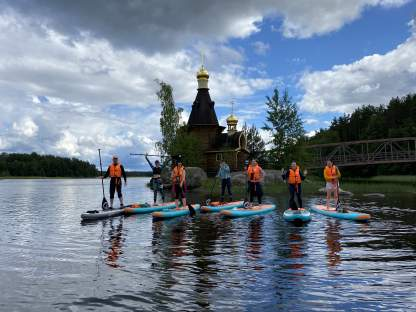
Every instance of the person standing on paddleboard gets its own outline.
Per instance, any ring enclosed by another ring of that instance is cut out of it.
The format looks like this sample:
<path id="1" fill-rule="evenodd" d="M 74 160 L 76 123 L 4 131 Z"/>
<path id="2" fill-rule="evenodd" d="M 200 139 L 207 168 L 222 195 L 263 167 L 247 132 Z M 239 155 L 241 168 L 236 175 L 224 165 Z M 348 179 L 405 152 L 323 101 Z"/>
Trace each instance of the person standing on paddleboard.
<path id="1" fill-rule="evenodd" d="M 299 205 L 299 208 L 303 208 L 303 205 L 301 195 L 301 182 L 306 179 L 307 170 L 304 174 L 300 169 L 300 168 L 294 160 L 290 167 L 282 176 L 283 180 L 288 183 L 288 187 L 290 195 L 289 204 L 289 208 L 293 210 L 297 210 L 298 208 L 295 201 L 295 194 Z"/>
<path id="2" fill-rule="evenodd" d="M 161 196 L 163 203 L 165 200 L 163 186 L 161 176 L 162 171 L 163 167 L 161 167 L 159 160 L 156 160 L 154 165 L 151 163 L 149 159 L 147 154 L 144 156 L 148 163 L 151 168 L 153 173 L 152 176 L 152 186 L 154 194 L 154 205 L 157 205 L 157 195 L 159 191 L 161 195 Z"/>
<path id="3" fill-rule="evenodd" d="M 122 189 L 122 176 L 127 187 L 127 179 L 125 171 L 123 165 L 120 164 L 118 160 L 118 156 L 114 155 L 112 159 L 112 164 L 108 168 L 103 178 L 104 179 L 110 176 L 110 209 L 113 209 L 113 206 L 115 191 L 117 191 L 118 196 L 120 203 L 120 207 L 124 206 L 123 202 Z"/>
<path id="4" fill-rule="evenodd" d="M 254 196 L 257 196 L 258 202 L 260 204 L 262 204 L 262 198 L 263 194 L 262 187 L 261 183 L 264 177 L 264 173 L 261 167 L 260 167 L 255 159 L 253 159 L 248 167 L 247 172 L 250 188 L 250 203 L 252 203 L 254 199 Z"/>
<path id="5" fill-rule="evenodd" d="M 338 198 L 339 194 L 338 195 L 339 185 L 339 180 L 341 176 L 339 169 L 335 166 L 331 160 L 327 160 L 327 164 L 325 168 L 324 169 L 324 176 L 326 183 L 326 194 L 327 192 L 326 201 L 326 206 L 329 211 L 330 205 L 331 194 L 335 194 L 333 196 L 336 203 L 338 202 Z"/>
<path id="6" fill-rule="evenodd" d="M 172 179 L 173 191 L 175 198 L 176 209 L 179 209 L 179 200 L 181 199 L 183 207 L 187 207 L 186 200 L 186 171 L 184 166 L 183 166 L 181 158 L 179 157 L 175 162 L 174 168 L 173 168 L 171 177 Z"/>
<path id="7" fill-rule="evenodd" d="M 221 180 L 221 202 L 224 202 L 225 189 L 227 188 L 227 191 L 229 196 L 229 200 L 231 203 L 232 199 L 231 182 L 231 171 L 229 166 L 223 159 L 220 164 L 220 167 L 218 172 L 217 175 Z"/>

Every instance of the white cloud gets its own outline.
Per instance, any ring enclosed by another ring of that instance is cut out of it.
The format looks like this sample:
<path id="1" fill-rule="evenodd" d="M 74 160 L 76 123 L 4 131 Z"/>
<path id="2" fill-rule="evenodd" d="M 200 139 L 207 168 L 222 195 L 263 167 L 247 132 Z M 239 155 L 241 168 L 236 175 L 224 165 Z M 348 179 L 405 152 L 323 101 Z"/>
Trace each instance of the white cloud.
<path id="1" fill-rule="evenodd" d="M 13 130 L 19 135 L 29 138 L 36 136 L 37 133 L 39 128 L 36 124 L 30 117 L 26 116 L 18 121 L 13 122 Z"/>
<path id="2" fill-rule="evenodd" d="M 313 130 L 308 132 L 305 134 L 307 137 L 312 137 L 318 132 L 315 130 Z"/>
<path id="3" fill-rule="evenodd" d="M 308 0 L 296 1 L 286 0 L 284 1 L 279 1 L 281 5 L 277 9 L 279 13 L 283 15 L 284 20 L 281 29 L 284 36 L 290 38 L 308 38 L 316 35 L 320 35 L 339 30 L 342 26 L 355 20 L 360 17 L 362 13 L 366 8 L 374 6 L 379 6 L 387 8 L 403 6 L 411 0 L 351 0 L 345 1 L 341 0 L 319 1 L 312 1 Z"/>
<path id="4" fill-rule="evenodd" d="M 252 43 L 253 48 L 255 53 L 259 55 L 266 55 L 267 53 L 270 49 L 270 45 L 261 41 L 256 41 Z"/>
<path id="5" fill-rule="evenodd" d="M 50 29 L 46 37 L 30 28 L 30 24 L 11 15 L 3 14 L 0 18 L 0 77 L 8 77 L 0 82 L 0 103 L 3 108 L 0 123 L 1 148 L 11 151 L 47 153 L 78 157 L 95 161 L 97 148 L 103 148 L 106 156 L 116 153 L 128 161 L 128 153 L 133 151 L 140 152 L 151 151 L 160 135 L 159 128 L 160 107 L 155 94 L 157 87 L 154 78 L 162 79 L 173 85 L 175 99 L 188 109 L 195 98 L 197 85 L 195 74 L 199 64 L 199 55 L 192 50 L 183 50 L 167 54 L 147 55 L 137 50 L 117 50 L 105 40 L 97 40 L 87 36 L 68 44 L 69 38 Z M 242 52 L 220 44 L 218 56 L 213 53 L 214 46 L 206 50 L 210 53 L 209 64 L 211 93 L 213 100 L 220 102 L 234 94 L 250 95 L 271 85 L 272 79 L 251 77 L 240 63 L 245 60 Z M 144 162 L 130 159 L 128 166 L 136 167 Z"/>
<path id="6" fill-rule="evenodd" d="M 95 38 L 108 40 L 112 45 L 121 48 L 133 48 L 148 52 L 171 52 L 180 50 L 201 39 L 208 43 L 224 42 L 231 38 L 245 38 L 261 30 L 262 23 L 265 18 L 275 19 L 279 17 L 278 22 L 282 24 L 278 29 L 288 38 L 307 38 L 312 36 L 325 34 L 339 29 L 344 25 L 360 17 L 366 8 L 379 6 L 385 8 L 398 7 L 411 0 L 296 0 L 213 0 L 204 2 L 191 0 L 171 1 L 162 0 L 142 1 L 130 1 L 122 4 L 117 0 L 106 0 L 103 4 L 102 0 L 73 0 L 69 3 L 55 0 L 10 1 L 2 0 L 3 11 L 7 9 L 27 17 L 28 21 L 35 32 L 42 32 L 45 28 L 52 29 L 69 37 L 71 41 L 87 34 Z"/>
<path id="7" fill-rule="evenodd" d="M 303 120 L 305 125 L 310 125 L 317 124 L 319 121 L 317 119 L 313 118 L 304 118 Z"/>
<path id="8" fill-rule="evenodd" d="M 412 92 L 416 92 L 416 35 L 412 34 L 405 42 L 399 45 L 391 51 L 383 55 L 376 54 L 365 57 L 351 64 L 339 65 L 334 66 L 330 70 L 322 71 L 308 72 L 304 73 L 299 82 L 299 86 L 303 89 L 305 93 L 300 103 L 300 107 L 305 111 L 314 112 L 351 112 L 357 107 L 363 105 L 375 105 L 386 104 L 392 97 L 401 96 Z"/>

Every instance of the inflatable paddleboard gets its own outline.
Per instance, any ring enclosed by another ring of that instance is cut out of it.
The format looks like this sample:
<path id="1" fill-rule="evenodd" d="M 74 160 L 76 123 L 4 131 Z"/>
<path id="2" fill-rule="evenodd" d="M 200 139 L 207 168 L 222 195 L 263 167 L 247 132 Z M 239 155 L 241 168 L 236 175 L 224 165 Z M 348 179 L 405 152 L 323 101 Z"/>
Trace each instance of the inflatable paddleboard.
<path id="1" fill-rule="evenodd" d="M 163 211 L 163 210 L 175 208 L 175 202 L 168 202 L 166 203 L 162 203 L 158 205 L 154 205 L 148 206 L 150 205 L 137 205 L 140 207 L 136 207 L 132 206 L 124 209 L 124 213 L 129 215 L 132 214 L 143 214 L 150 213 L 158 211 Z"/>
<path id="2" fill-rule="evenodd" d="M 348 220 L 363 221 L 367 221 L 371 219 L 371 218 L 370 214 L 355 212 L 350 211 L 346 210 L 343 212 L 339 212 L 334 208 L 330 207 L 329 211 L 325 205 L 312 205 L 311 209 L 312 211 L 326 216 L 331 217 Z"/>
<path id="3" fill-rule="evenodd" d="M 276 209 L 276 205 L 272 204 L 263 204 L 259 205 L 256 205 L 246 209 L 247 208 L 237 208 L 229 210 L 223 210 L 220 212 L 223 217 L 230 218 L 235 218 L 252 216 L 256 215 L 265 214 L 270 212 Z"/>
<path id="4" fill-rule="evenodd" d="M 154 219 L 168 219 L 183 216 L 190 215 L 190 212 L 188 207 L 180 207 L 180 209 L 169 209 L 169 210 L 153 212 L 152 215 Z M 200 209 L 200 205 L 198 204 L 192 204 L 191 206 L 196 210 L 194 211 L 199 211 Z"/>
<path id="5" fill-rule="evenodd" d="M 219 203 L 210 203 L 210 205 L 202 206 L 201 209 L 202 212 L 219 212 L 223 210 L 227 210 L 235 208 L 242 208 L 244 205 L 244 201 L 235 201 L 233 202 L 229 202 L 223 203 L 217 202 Z"/>
<path id="6" fill-rule="evenodd" d="M 119 216 L 124 214 L 124 208 L 113 208 L 115 209 L 104 210 L 100 210 L 102 211 L 96 210 L 88 211 L 82 214 L 81 215 L 81 219 L 84 220 L 95 220 Z"/>
<path id="7" fill-rule="evenodd" d="M 287 222 L 303 223 L 311 221 L 311 215 L 310 211 L 302 208 L 301 208 L 297 210 L 288 209 L 284 211 L 283 216 L 284 220 L 289 221 Z"/>

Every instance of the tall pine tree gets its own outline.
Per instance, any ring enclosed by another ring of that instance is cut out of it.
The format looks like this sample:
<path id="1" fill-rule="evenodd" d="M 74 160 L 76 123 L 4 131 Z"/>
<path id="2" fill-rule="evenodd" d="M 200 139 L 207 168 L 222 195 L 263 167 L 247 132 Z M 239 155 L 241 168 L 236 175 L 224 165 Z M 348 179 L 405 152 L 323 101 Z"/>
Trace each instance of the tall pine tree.
<path id="1" fill-rule="evenodd" d="M 279 93 L 278 89 L 275 89 L 272 97 L 266 97 L 267 114 L 266 121 L 262 129 L 269 131 L 272 137 L 269 161 L 278 168 L 286 165 L 293 159 L 298 158 L 299 143 L 303 141 L 305 133 L 303 126 L 303 123 L 299 115 L 296 103 L 294 103 L 289 95 L 287 90 L 284 91 L 283 96 Z"/>

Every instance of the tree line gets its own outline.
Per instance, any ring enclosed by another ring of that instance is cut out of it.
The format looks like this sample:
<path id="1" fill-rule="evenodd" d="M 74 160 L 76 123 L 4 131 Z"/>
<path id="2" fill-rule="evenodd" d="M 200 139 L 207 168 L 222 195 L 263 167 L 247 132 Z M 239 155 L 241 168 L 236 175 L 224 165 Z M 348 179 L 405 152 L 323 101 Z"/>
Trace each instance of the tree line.
<path id="1" fill-rule="evenodd" d="M 40 155 L 36 153 L 27 154 L 15 153 L 2 153 L 0 156 L 0 176 L 10 176 L 21 177 L 25 176 L 42 177 L 96 177 L 98 174 L 96 167 L 88 162 L 73 158 L 67 158 L 48 155 Z"/>
<path id="2" fill-rule="evenodd" d="M 344 115 L 333 119 L 330 125 L 327 129 L 321 129 L 312 137 L 308 140 L 307 144 L 315 144 L 334 143 L 346 141 L 365 140 L 391 138 L 412 137 L 416 137 L 416 94 L 409 94 L 401 98 L 398 97 L 391 99 L 387 105 L 374 106 L 368 105 L 355 109 L 353 113 Z M 402 164 L 394 164 L 372 165 L 357 167 L 344 168 L 343 170 L 346 175 L 355 176 L 365 176 L 389 174 L 416 174 L 416 166 L 411 163 L 404 163 Z"/>

